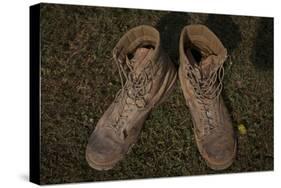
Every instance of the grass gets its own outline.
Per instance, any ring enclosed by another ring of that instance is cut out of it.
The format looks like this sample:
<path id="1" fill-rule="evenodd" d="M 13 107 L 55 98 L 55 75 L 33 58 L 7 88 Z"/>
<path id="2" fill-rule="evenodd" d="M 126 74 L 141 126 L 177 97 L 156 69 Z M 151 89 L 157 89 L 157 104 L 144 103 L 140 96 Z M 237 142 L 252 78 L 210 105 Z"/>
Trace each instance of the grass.
<path id="1" fill-rule="evenodd" d="M 41 172 L 40 176 L 42 184 L 126 179 L 137 178 L 162 177 L 258 171 L 273 170 L 273 19 L 241 16 L 228 16 L 192 13 L 183 13 L 160 11 L 104 8 L 100 7 L 74 6 L 47 4 L 41 4 L 42 63 L 41 70 L 42 93 Z M 230 168 L 222 171 L 214 171 L 208 168 L 197 150 L 191 126 L 192 122 L 189 111 L 185 104 L 179 81 L 175 90 L 166 102 L 152 112 L 146 122 L 137 143 L 129 154 L 114 169 L 104 172 L 97 171 L 89 167 L 85 159 L 85 150 L 88 138 L 95 127 L 98 120 L 113 100 L 115 95 L 121 86 L 116 66 L 112 62 L 112 50 L 122 35 L 131 28 L 143 24 L 152 25 L 159 30 L 163 46 L 175 64 L 178 64 L 178 44 L 180 31 L 186 24 L 200 24 L 206 25 L 217 34 L 227 48 L 232 60 L 225 63 L 225 73 L 223 96 L 231 115 L 234 127 L 238 140 L 238 151 L 236 160 Z M 237 126 L 242 123 L 248 131 L 245 135 L 239 134 Z"/>

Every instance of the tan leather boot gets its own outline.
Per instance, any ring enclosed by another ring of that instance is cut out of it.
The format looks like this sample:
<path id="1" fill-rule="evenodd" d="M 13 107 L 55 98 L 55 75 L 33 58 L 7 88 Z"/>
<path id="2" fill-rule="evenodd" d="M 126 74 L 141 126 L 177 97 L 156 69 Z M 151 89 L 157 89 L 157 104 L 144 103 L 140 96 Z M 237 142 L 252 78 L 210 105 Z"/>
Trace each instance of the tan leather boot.
<path id="1" fill-rule="evenodd" d="M 227 57 L 227 51 L 216 35 L 205 26 L 201 25 L 191 25 L 185 27 L 181 33 L 179 48 L 180 60 L 179 77 L 183 93 L 192 116 L 194 133 L 199 151 L 209 167 L 215 170 L 225 169 L 231 165 L 236 155 L 236 141 L 230 117 L 221 95 L 222 85 L 222 81 L 224 73 L 223 64 Z"/>
<path id="2" fill-rule="evenodd" d="M 150 111 L 166 99 L 171 92 L 177 78 L 177 72 L 175 67 L 163 50 L 160 45 L 160 36 L 157 30 L 149 26 L 138 26 L 127 32 L 120 40 L 113 51 L 113 56 L 118 67 L 119 73 L 121 78 L 122 88 L 117 94 L 114 102 L 109 107 L 98 122 L 92 135 L 90 136 L 86 150 L 86 160 L 91 167 L 100 170 L 107 170 L 113 168 L 115 164 L 123 158 L 130 148 L 136 141 L 142 127 Z"/>

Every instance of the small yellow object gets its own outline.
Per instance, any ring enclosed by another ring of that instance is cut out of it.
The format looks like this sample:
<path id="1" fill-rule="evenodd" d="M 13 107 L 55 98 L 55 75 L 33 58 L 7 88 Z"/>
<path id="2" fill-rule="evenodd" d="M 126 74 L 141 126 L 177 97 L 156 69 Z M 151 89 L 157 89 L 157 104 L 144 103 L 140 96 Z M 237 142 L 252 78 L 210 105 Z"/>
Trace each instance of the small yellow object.
<path id="1" fill-rule="evenodd" d="M 246 128 L 243 124 L 239 124 L 238 127 L 239 132 L 241 135 L 245 135 L 247 133 L 247 129 Z"/>

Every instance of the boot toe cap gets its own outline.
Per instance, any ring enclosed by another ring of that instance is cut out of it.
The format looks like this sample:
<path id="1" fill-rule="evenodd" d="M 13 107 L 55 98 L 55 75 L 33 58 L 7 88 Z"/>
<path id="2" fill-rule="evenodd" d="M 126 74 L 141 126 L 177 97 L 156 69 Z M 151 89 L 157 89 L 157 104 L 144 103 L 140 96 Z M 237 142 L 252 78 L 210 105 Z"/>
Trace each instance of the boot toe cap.
<path id="1" fill-rule="evenodd" d="M 107 170 L 113 168 L 113 167 L 118 161 L 122 159 L 122 149 L 119 144 L 110 137 L 107 137 L 101 134 L 100 134 L 94 132 L 90 139 L 86 149 L 86 159 L 89 165 L 93 168 L 94 168 L 98 170 Z"/>
<path id="2" fill-rule="evenodd" d="M 215 170 L 220 170 L 228 168 L 232 163 L 234 159 L 236 152 L 236 142 L 233 138 L 233 140 L 228 139 L 227 141 L 225 138 L 221 137 L 220 138 L 215 140 L 215 141 L 207 143 L 204 148 L 205 152 L 204 151 L 205 155 L 204 157 L 209 167 L 210 167 Z"/>

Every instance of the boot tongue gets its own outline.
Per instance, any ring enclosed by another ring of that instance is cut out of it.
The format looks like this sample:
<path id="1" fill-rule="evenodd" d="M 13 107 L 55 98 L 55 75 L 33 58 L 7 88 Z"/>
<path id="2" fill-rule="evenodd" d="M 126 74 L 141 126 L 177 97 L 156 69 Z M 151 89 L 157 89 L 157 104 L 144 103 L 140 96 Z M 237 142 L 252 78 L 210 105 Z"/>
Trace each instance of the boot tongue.
<path id="1" fill-rule="evenodd" d="M 131 67 L 136 74 L 140 74 L 145 67 L 146 67 L 149 62 L 147 58 L 146 57 L 152 56 L 153 50 L 152 48 L 148 48 L 140 47 L 141 48 L 137 48 L 135 52 L 133 54 L 133 58 L 129 59 L 130 58 L 126 57 L 126 63 L 131 66 Z"/>
<path id="2" fill-rule="evenodd" d="M 218 59 L 218 56 L 214 55 L 210 55 L 201 59 L 200 62 L 196 61 L 190 49 L 187 49 L 186 53 L 187 55 L 187 57 L 191 63 L 195 68 L 195 72 L 194 72 L 197 77 L 201 79 L 207 79 L 210 75 L 210 73 L 217 69 L 218 66 L 220 66 Z"/>
<path id="3" fill-rule="evenodd" d="M 199 67 L 200 67 L 200 71 L 203 79 L 206 79 L 211 75 L 209 74 L 216 70 L 219 65 L 219 61 L 217 59 L 219 58 L 215 55 L 211 55 L 201 61 Z"/>

